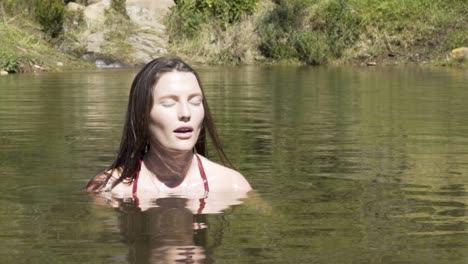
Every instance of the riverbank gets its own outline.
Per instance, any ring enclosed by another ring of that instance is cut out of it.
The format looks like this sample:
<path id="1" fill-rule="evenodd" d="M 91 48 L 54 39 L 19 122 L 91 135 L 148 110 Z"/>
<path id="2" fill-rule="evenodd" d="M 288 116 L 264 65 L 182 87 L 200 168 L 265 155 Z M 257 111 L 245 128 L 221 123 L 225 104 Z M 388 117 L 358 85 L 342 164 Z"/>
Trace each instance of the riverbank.
<path id="1" fill-rule="evenodd" d="M 37 24 L 29 20 L 11 17 L 0 22 L 0 69 L 4 74 L 9 73 L 35 72 L 50 71 L 58 71 L 70 69 L 85 68 L 93 68 L 93 64 L 71 55 L 63 53 L 49 42 L 44 40 L 42 34 Z"/>
<path id="2" fill-rule="evenodd" d="M 32 20 L 27 10 L 17 14 L 4 15 L 0 25 L 0 70 L 10 72 L 58 71 L 66 69 L 97 67 L 84 59 L 103 57 L 130 66 L 138 65 L 152 57 L 168 54 L 175 54 L 195 64 L 297 64 L 316 65 L 333 64 L 370 65 L 421 64 L 451 66 L 467 66 L 468 53 L 451 53 L 453 49 L 468 46 L 468 5 L 456 2 L 449 3 L 415 0 L 411 1 L 391 0 L 380 3 L 357 0 L 352 1 L 330 0 L 309 1 L 303 0 L 292 1 L 286 0 L 234 0 L 228 9 L 223 1 L 211 1 L 211 5 L 198 5 L 191 1 L 178 1 L 177 5 L 168 6 L 167 1 L 164 8 L 170 12 L 160 12 L 166 16 L 158 21 L 164 22 L 165 26 L 142 30 L 142 26 L 156 21 L 141 21 L 135 10 L 143 10 L 143 1 L 130 1 L 118 1 L 124 6 L 120 12 L 109 11 L 113 1 L 98 1 L 90 7 L 103 14 L 93 20 L 102 20 L 98 26 L 91 27 L 82 10 L 88 6 L 69 3 L 79 7 L 73 12 L 73 19 L 64 19 L 65 32 L 58 37 L 47 39 L 41 26 Z M 89 45 L 98 39 L 104 43 Z M 154 6 L 152 10 L 158 10 L 159 6 Z M 462 54 L 454 60 L 456 54 Z"/>
<path id="3" fill-rule="evenodd" d="M 217 63 L 297 63 L 311 65 L 336 64 L 363 64 L 367 65 L 404 64 L 463 65 L 463 59 L 452 60 L 451 51 L 456 48 L 468 46 L 468 5 L 459 1 L 396 0 L 374 1 L 354 0 L 350 1 L 336 0 L 285 0 L 265 1 L 259 0 L 254 10 L 234 19 L 230 17 L 229 9 L 222 11 L 225 6 L 219 1 L 212 1 L 210 8 L 187 1 L 182 1 L 171 10 L 167 25 L 170 45 L 169 49 L 202 62 Z M 236 4 L 247 6 L 250 0 L 235 0 Z M 183 18 L 186 23 L 177 23 Z"/>

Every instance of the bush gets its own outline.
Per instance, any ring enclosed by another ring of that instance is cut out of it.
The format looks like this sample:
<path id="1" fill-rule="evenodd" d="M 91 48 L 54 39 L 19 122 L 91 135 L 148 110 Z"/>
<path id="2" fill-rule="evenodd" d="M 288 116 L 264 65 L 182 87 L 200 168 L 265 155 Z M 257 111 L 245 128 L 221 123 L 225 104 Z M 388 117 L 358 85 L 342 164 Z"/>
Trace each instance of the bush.
<path id="1" fill-rule="evenodd" d="M 320 65 L 326 63 L 330 54 L 330 48 L 328 44 L 327 45 L 328 39 L 325 34 L 315 33 L 299 33 L 294 37 L 293 43 L 297 57 L 300 61 L 310 65 Z"/>
<path id="2" fill-rule="evenodd" d="M 357 13 L 343 0 L 319 1 L 295 0 L 276 0 L 276 5 L 274 9 L 264 17 L 258 26 L 257 31 L 261 39 L 260 50 L 264 56 L 275 59 L 297 59 L 302 62 L 315 65 L 327 63 L 328 57 L 339 58 L 343 55 L 343 50 L 350 46 L 358 39 L 360 20 Z"/>
<path id="3" fill-rule="evenodd" d="M 0 0 L 0 10 L 1 12 L 9 15 L 15 15 L 20 14 L 25 12 L 29 14 L 34 6 L 35 5 L 31 5 L 31 0 Z"/>
<path id="4" fill-rule="evenodd" d="M 191 39 L 195 37 L 199 31 L 201 24 L 205 21 L 202 12 L 199 10 L 197 8 L 194 1 L 188 0 L 178 0 L 175 5 L 170 8 L 169 16 L 166 16 L 165 21 L 170 42 L 177 42 L 182 41 L 186 39 Z"/>
<path id="5" fill-rule="evenodd" d="M 20 72 L 20 64 L 19 60 L 16 56 L 9 54 L 11 55 L 1 52 L 0 53 L 0 70 L 4 70 L 10 73 L 15 73 Z"/>
<path id="6" fill-rule="evenodd" d="M 336 0 L 334 1 L 329 1 L 319 7 L 311 17 L 311 21 L 309 23 L 314 31 L 318 31 L 320 35 L 325 35 L 327 45 L 329 46 L 331 54 L 334 58 L 339 58 L 343 55 L 343 50 L 353 45 L 358 38 L 360 30 L 360 19 L 357 12 L 344 0 Z"/>
<path id="7" fill-rule="evenodd" d="M 242 16 L 254 14 L 253 13 L 255 10 L 258 0 L 232 0 L 228 1 L 224 0 L 196 0 L 195 5 L 196 9 L 205 14 L 209 16 L 217 19 L 225 23 L 233 23 L 239 21 Z"/>
<path id="8" fill-rule="evenodd" d="M 34 12 L 36 20 L 38 21 L 41 26 L 43 31 L 48 37 L 55 38 L 59 36 L 63 29 L 64 15 L 64 10 L 65 12 L 64 6 L 60 0 L 37 0 L 35 10 Z"/>
<path id="9" fill-rule="evenodd" d="M 257 31 L 261 40 L 260 41 L 259 49 L 264 56 L 275 59 L 285 59 L 297 57 L 297 52 L 292 44 L 296 34 L 303 30 L 303 26 L 307 16 L 307 6 L 305 1 L 299 1 L 277 0 L 275 8 L 265 16 L 259 24 Z"/>
<path id="10" fill-rule="evenodd" d="M 446 49 L 451 49 L 468 46 L 468 31 L 466 28 L 465 30 L 461 29 L 460 28 L 460 31 L 451 32 L 448 36 L 445 45 L 448 48 Z"/>
<path id="11" fill-rule="evenodd" d="M 166 24 L 170 42 L 176 42 L 181 40 L 194 38 L 200 30 L 203 25 L 218 24 L 222 30 L 227 30 L 229 24 L 232 24 L 240 21 L 242 17 L 251 15 L 255 10 L 258 0 L 232 0 L 228 1 L 224 0 L 176 0 L 175 5 L 171 7 L 169 15 L 166 18 L 165 24 Z"/>

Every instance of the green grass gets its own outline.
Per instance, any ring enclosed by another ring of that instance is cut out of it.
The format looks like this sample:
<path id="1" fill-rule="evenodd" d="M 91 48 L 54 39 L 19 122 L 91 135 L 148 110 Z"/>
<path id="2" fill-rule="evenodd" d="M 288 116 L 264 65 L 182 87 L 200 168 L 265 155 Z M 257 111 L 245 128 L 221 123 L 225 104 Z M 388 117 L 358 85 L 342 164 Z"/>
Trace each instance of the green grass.
<path id="1" fill-rule="evenodd" d="M 166 33 L 169 39 L 168 52 L 184 57 L 193 62 L 216 64 L 271 63 L 299 63 L 311 65 L 336 64 L 358 64 L 375 61 L 379 64 L 430 63 L 437 65 L 466 66 L 464 62 L 451 61 L 448 55 L 452 49 L 468 45 L 468 6 L 465 0 L 260 0 L 240 0 L 233 2 L 209 1 L 203 2 L 222 4 L 220 9 L 211 10 L 206 6 L 200 7 L 192 0 L 180 0 L 181 6 L 173 7 L 166 18 Z M 68 30 L 56 39 L 52 39 L 53 44 L 45 41 L 39 25 L 27 19 L 27 1 L 0 0 L 0 47 L 0 68 L 12 72 L 24 72 L 36 70 L 35 64 L 52 71 L 63 69 L 57 66 L 57 62 L 62 62 L 66 68 L 88 67 L 90 65 L 57 50 L 61 49 L 78 56 L 86 50 L 77 38 L 82 28 L 71 28 L 69 20 L 82 19 L 82 14 L 65 14 L 65 25 Z M 106 14 L 106 43 L 102 48 L 102 55 L 113 58 L 124 63 L 131 63 L 133 48 L 127 38 L 138 29 L 125 16 L 113 10 L 108 10 Z M 227 17 L 216 13 L 229 14 L 231 8 L 242 10 L 247 5 L 249 11 L 233 19 L 222 19 Z M 7 17 L 2 10 L 10 10 Z"/>
<path id="2" fill-rule="evenodd" d="M 59 71 L 63 69 L 78 68 L 88 68 L 93 67 L 93 65 L 82 61 L 74 57 L 65 54 L 52 47 L 50 43 L 42 39 L 43 34 L 39 29 L 38 25 L 30 21 L 13 17 L 14 18 L 5 18 L 0 23 L 0 47 L 2 47 L 0 53 L 0 69 L 9 71 L 11 73 L 19 72 L 46 71 Z M 64 66 L 58 66 L 59 61 Z M 38 65 L 42 69 L 37 69 Z"/>
<path id="3" fill-rule="evenodd" d="M 305 64 L 318 65 L 329 63 L 364 63 L 371 60 L 380 63 L 430 63 L 439 64 L 447 59 L 447 55 L 452 49 L 463 46 L 468 46 L 468 6 L 465 0 L 286 0 L 260 0 L 256 12 L 240 21 L 233 22 L 224 28 L 215 27 L 216 18 L 205 17 L 202 21 L 192 9 L 173 9 L 168 17 L 177 18 L 183 17 L 185 22 L 194 22 L 190 24 L 180 24 L 168 23 L 168 34 L 171 38 L 169 50 L 190 54 L 194 54 L 211 62 L 220 62 L 231 63 L 233 58 L 238 58 L 237 63 L 244 63 L 246 56 L 240 56 L 235 44 L 230 44 L 229 41 L 237 39 L 229 36 L 238 32 L 229 29 L 235 28 L 243 21 L 251 21 L 254 25 L 243 30 L 242 43 L 247 43 L 252 46 L 241 48 L 254 54 L 258 53 L 270 62 L 297 61 Z M 229 48 L 219 50 L 220 43 Z M 453 63 L 442 63 L 447 66 Z"/>

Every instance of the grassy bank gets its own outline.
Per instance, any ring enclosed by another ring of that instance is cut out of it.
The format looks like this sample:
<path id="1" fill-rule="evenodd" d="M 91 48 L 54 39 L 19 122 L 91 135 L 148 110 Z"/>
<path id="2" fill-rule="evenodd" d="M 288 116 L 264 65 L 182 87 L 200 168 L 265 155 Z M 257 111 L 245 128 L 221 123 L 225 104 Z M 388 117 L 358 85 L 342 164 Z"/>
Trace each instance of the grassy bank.
<path id="1" fill-rule="evenodd" d="M 74 57 L 66 54 L 60 51 L 58 47 L 63 41 L 63 37 L 62 33 L 64 17 L 63 16 L 64 8 L 62 2 L 55 0 L 0 0 L 0 70 L 10 73 L 23 72 L 58 71 L 63 69 L 90 68 L 95 66 Z"/>
<path id="2" fill-rule="evenodd" d="M 467 60 L 452 60 L 448 54 L 455 48 L 468 46 L 468 6 L 465 0 L 251 0 L 177 0 L 166 17 L 166 35 L 169 39 L 167 50 L 192 62 L 215 64 L 293 63 L 312 65 L 337 64 L 389 64 L 422 63 L 441 65 L 467 65 Z M 88 51 L 78 37 L 84 23 L 82 13 L 65 11 L 62 0 L 0 0 L 0 70 L 11 72 L 52 71 L 69 68 L 94 67 L 78 58 Z M 115 6 L 106 11 L 106 29 L 101 32 L 106 41 L 101 50 L 102 55 L 131 64 L 133 51 L 128 41 L 130 33 L 136 30 L 129 21 L 124 8 L 125 0 L 112 0 Z M 38 14 L 37 3 L 52 4 L 63 15 L 57 16 L 46 7 Z M 67 55 L 63 52 L 76 55 Z"/>
<path id="3" fill-rule="evenodd" d="M 131 33 L 135 32 L 135 27 L 128 17 L 125 12 L 125 0 L 112 0 L 110 7 L 104 11 L 105 23 L 101 28 L 88 28 L 85 20 L 83 11 L 79 9 L 68 9 L 64 2 L 76 2 L 84 5 L 87 1 L 37 0 L 0 0 L 0 70 L 12 73 L 18 72 L 47 71 L 57 71 L 69 68 L 95 68 L 94 64 L 82 60 L 83 57 L 91 61 L 95 58 L 104 58 L 114 61 L 121 62 L 125 65 L 131 65 L 133 48 L 129 43 L 128 39 Z M 105 42 L 100 47 L 99 53 L 87 50 L 83 34 L 86 30 L 88 34 L 94 33 L 96 38 L 104 38 Z"/>
<path id="4" fill-rule="evenodd" d="M 43 39 L 43 35 L 36 24 L 28 20 L 18 20 L 11 18 L 0 23 L 0 47 L 2 47 L 0 54 L 0 68 L 11 73 L 18 72 L 51 71 L 57 71 L 66 69 L 87 68 L 92 68 L 94 65 L 59 51 L 49 42 Z"/>
<path id="5" fill-rule="evenodd" d="M 93 65 L 61 52 L 54 48 L 51 43 L 43 39 L 43 34 L 39 29 L 38 25 L 29 20 L 10 17 L 0 21 L 0 70 L 4 70 L 10 73 L 20 72 L 49 71 L 58 71 L 64 69 L 89 68 L 93 67 Z"/>
<path id="6" fill-rule="evenodd" d="M 225 16 L 202 10 L 191 1 L 180 0 L 172 9 L 167 21 L 168 34 L 170 38 L 170 50 L 193 58 L 193 60 L 210 63 L 232 63 L 271 62 L 287 61 L 315 65 L 331 63 L 343 64 L 370 63 L 388 63 L 392 64 L 407 63 L 460 64 L 449 59 L 450 50 L 468 45 L 468 6 L 465 0 L 391 0 L 379 1 L 357 0 L 263 0 L 256 1 L 255 11 L 235 20 L 226 20 Z M 243 4 L 247 0 L 235 0 L 236 4 Z M 174 23 L 183 19 L 184 23 Z"/>

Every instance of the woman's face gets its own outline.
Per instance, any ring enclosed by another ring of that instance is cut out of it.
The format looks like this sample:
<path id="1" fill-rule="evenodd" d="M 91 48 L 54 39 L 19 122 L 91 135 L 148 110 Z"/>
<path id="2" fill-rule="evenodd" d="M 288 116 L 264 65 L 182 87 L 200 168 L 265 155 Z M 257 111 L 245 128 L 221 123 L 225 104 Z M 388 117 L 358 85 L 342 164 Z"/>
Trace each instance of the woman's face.
<path id="1" fill-rule="evenodd" d="M 197 141 L 202 125 L 204 117 L 203 96 L 197 80 L 194 74 L 189 72 L 170 72 L 162 75 L 154 88 L 153 99 L 153 105 L 150 114 L 150 120 L 149 127 L 152 147 L 161 147 L 173 151 L 185 151 L 192 150 Z"/>

